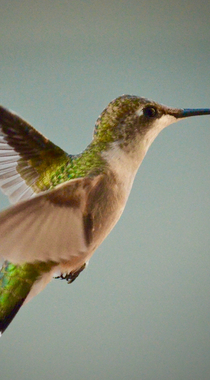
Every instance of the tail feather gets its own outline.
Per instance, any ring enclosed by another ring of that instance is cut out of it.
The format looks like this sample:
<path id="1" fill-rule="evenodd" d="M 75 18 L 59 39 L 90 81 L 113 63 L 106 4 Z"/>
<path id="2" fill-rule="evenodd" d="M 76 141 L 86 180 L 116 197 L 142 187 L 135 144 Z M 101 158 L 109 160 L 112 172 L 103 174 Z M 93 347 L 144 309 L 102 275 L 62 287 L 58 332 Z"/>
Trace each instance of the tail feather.
<path id="1" fill-rule="evenodd" d="M 15 316 L 19 310 L 23 303 L 25 299 L 21 299 L 23 300 L 19 300 L 19 302 L 17 302 L 12 310 L 4 315 L 3 319 L 0 320 L 0 337 L 2 334 L 6 329 L 12 321 Z"/>
<path id="2" fill-rule="evenodd" d="M 44 263 L 39 262 L 35 264 L 31 264 L 15 265 L 6 261 L 5 261 L 1 269 L 0 274 L 0 333 L 2 334 L 6 329 L 13 319 L 23 304 L 25 300 L 30 292 L 35 282 L 45 273 L 49 271 L 52 266 L 52 262 Z"/>

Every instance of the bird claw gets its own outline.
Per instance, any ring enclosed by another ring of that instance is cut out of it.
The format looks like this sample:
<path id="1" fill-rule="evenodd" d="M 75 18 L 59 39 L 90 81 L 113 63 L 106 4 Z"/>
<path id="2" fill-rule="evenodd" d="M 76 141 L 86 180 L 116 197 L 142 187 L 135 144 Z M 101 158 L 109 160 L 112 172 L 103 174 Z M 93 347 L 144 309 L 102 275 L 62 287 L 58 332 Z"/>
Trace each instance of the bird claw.
<path id="1" fill-rule="evenodd" d="M 62 274 L 59 276 L 55 277 L 55 279 L 57 279 L 66 280 L 68 284 L 71 284 L 79 275 L 85 268 L 86 267 L 86 263 L 84 263 L 77 271 L 68 273 L 69 274 Z"/>

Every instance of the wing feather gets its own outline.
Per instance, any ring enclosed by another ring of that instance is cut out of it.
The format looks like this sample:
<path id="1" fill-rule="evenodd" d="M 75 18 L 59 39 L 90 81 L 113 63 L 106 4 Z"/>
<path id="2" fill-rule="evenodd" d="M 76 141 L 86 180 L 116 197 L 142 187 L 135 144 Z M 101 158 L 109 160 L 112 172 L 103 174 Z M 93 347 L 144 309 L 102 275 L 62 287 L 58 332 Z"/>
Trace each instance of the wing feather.
<path id="1" fill-rule="evenodd" d="M 93 178 L 81 178 L 70 181 L 58 186 L 54 189 L 36 196 L 29 200 L 17 204 L 4 211 L 0 215 L 0 256 L 14 263 L 33 262 L 36 260 L 42 261 L 51 260 L 55 262 L 68 261 L 74 256 L 82 255 L 86 253 L 88 248 L 88 243 L 85 235 L 84 216 L 88 195 L 98 181 L 98 176 Z"/>
<path id="2" fill-rule="evenodd" d="M 9 199 L 13 204 L 23 200 L 31 198 L 35 194 L 48 189 L 51 184 L 40 184 L 38 181 L 48 168 L 57 163 L 58 165 L 68 159 L 68 154 L 51 142 L 29 124 L 14 113 L 0 106 L 0 187 L 4 193 L 9 197 Z M 20 184 L 23 184 L 19 186 L 16 186 L 18 182 Z"/>

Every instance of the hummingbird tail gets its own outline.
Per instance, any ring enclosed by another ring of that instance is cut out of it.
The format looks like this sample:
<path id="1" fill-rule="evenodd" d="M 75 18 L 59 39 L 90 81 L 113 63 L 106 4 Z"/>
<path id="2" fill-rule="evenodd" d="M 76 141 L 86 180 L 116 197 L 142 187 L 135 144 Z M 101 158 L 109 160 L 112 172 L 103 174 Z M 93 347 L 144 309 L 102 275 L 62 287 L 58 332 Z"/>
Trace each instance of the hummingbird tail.
<path id="1" fill-rule="evenodd" d="M 31 290 L 35 282 L 41 277 L 43 273 L 49 272 L 49 264 L 43 263 L 30 264 L 16 265 L 5 261 L 0 271 L 0 335 L 4 332 L 15 316 L 23 304 Z"/>

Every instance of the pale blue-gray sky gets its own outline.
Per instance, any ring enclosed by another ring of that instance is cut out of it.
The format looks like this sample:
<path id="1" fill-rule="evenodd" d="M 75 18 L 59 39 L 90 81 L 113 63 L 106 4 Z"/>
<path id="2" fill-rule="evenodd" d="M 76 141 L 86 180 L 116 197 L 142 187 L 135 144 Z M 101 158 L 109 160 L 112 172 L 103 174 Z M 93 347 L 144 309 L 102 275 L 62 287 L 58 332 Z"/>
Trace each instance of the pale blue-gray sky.
<path id="1" fill-rule="evenodd" d="M 210 220 L 210 117 L 201 117 L 183 121 L 165 130 L 152 145 L 140 169 L 123 216 L 114 230 L 94 255 L 87 270 L 70 286 L 56 279 L 39 295 L 20 311 L 0 341 L 0 370 L 2 379 L 29 380 L 67 378 L 78 380 L 126 380 L 208 380 L 210 376 L 210 238 L 209 230 Z M 145 96 L 174 107 L 210 107 L 210 78 L 209 73 L 210 51 L 210 4 L 206 1 L 155 1 L 127 0 L 27 1 L 0 0 L 0 103 L 21 115 L 50 139 L 70 153 L 81 151 L 89 143 L 96 118 L 110 100 L 124 93 Z M 2 209 L 9 205 L 3 194 L 0 199 Z"/>

